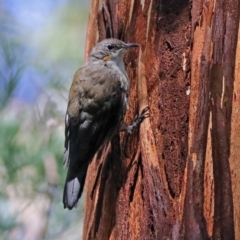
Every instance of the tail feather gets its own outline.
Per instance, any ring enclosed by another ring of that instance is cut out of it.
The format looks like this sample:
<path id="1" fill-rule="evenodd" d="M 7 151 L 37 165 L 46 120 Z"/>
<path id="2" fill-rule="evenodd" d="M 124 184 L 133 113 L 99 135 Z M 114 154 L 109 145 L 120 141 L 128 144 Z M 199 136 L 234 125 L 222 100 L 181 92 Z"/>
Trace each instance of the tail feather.
<path id="1" fill-rule="evenodd" d="M 82 194 L 84 186 L 86 175 L 87 169 L 82 170 L 77 173 L 77 174 L 73 174 L 71 168 L 69 168 L 65 184 L 63 196 L 63 202 L 64 208 L 68 208 L 70 211 L 72 208 L 77 206 L 77 203 Z M 74 176 L 75 175 L 75 177 L 71 177 Z"/>

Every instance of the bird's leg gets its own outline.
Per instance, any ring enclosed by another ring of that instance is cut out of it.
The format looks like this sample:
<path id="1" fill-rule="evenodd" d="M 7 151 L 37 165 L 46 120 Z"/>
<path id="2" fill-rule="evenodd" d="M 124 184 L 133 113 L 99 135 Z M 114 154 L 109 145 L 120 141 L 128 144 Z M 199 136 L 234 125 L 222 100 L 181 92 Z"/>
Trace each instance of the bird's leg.
<path id="1" fill-rule="evenodd" d="M 129 125 L 124 122 L 120 128 L 120 131 L 125 131 L 129 134 L 131 134 L 133 132 L 134 128 L 136 128 L 139 124 L 143 122 L 144 119 L 149 117 L 150 116 L 149 111 L 149 107 L 147 107 L 149 106 L 145 107 L 142 111 L 140 115 L 138 114 L 136 115 L 132 124 L 130 125 Z"/>
<path id="2" fill-rule="evenodd" d="M 139 124 L 143 122 L 144 119 L 149 117 L 150 116 L 149 111 L 149 107 L 147 107 L 149 106 L 145 107 L 142 111 L 140 115 L 138 114 L 136 115 L 132 124 L 133 125 L 129 125 L 126 130 L 128 134 L 131 134 L 134 128 L 136 128 Z"/>
<path id="3" fill-rule="evenodd" d="M 129 158 L 129 157 L 127 153 L 127 149 L 129 138 L 132 133 L 134 129 L 135 128 L 141 123 L 142 123 L 144 119 L 149 117 L 150 116 L 149 112 L 149 108 L 147 105 L 142 111 L 140 115 L 138 114 L 136 115 L 132 124 L 130 125 L 126 124 L 125 122 L 123 123 L 120 129 L 120 131 L 126 131 L 127 133 L 126 140 L 124 146 L 124 153 L 125 157 Z"/>

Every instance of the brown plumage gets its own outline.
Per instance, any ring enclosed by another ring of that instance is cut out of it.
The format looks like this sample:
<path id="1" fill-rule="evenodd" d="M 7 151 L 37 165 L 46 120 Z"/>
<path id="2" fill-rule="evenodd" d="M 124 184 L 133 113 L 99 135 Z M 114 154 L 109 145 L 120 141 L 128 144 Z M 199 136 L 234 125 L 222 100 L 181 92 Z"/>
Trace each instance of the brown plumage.
<path id="1" fill-rule="evenodd" d="M 76 72 L 70 89 L 67 110 L 65 120 L 65 146 L 64 161 L 68 167 L 68 171 L 64 189 L 63 200 L 64 208 L 72 209 L 77 204 L 78 200 L 81 196 L 83 189 L 88 166 L 95 154 L 101 146 L 109 142 L 120 126 L 127 110 L 129 90 L 129 82 L 127 74 L 124 67 L 123 58 L 125 50 L 130 47 L 137 47 L 137 44 L 128 44 L 116 39 L 106 39 L 96 45 L 93 49 L 87 62 Z"/>

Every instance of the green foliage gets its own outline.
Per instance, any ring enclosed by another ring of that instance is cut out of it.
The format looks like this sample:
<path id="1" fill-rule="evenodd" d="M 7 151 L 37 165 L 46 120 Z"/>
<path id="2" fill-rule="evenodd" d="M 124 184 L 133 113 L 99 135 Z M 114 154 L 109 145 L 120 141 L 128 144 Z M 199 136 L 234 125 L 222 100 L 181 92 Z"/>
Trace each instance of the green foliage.
<path id="1" fill-rule="evenodd" d="M 13 16 L 9 17 L 9 14 L 1 14 L 0 8 L 0 31 L 1 35 L 0 44 L 0 179 L 0 239 L 15 239 L 16 234 L 24 236 L 24 232 L 30 228 L 27 223 L 32 222 L 24 215 L 30 216 L 35 215 L 34 209 L 39 210 L 44 217 L 41 221 L 46 221 L 42 233 L 42 239 L 48 240 L 59 239 L 60 235 L 64 234 L 64 239 L 80 239 L 80 224 L 82 213 L 82 203 L 80 202 L 78 208 L 70 212 L 62 207 L 62 196 L 63 186 L 67 171 L 63 166 L 64 117 L 67 101 L 67 92 L 73 75 L 83 60 L 85 41 L 85 34 L 88 11 L 88 5 L 83 1 L 82 6 L 79 10 L 79 1 L 71 0 L 72 4 L 66 5 L 58 9 L 49 16 L 49 23 L 44 32 L 38 32 L 29 36 L 27 42 L 24 33 L 24 29 L 20 29 Z M 36 102 L 30 103 L 19 101 L 14 97 L 24 74 L 29 68 L 33 69 L 42 79 L 46 79 L 46 84 L 42 84 Z M 78 222 L 77 228 L 72 227 Z"/>
<path id="2" fill-rule="evenodd" d="M 1 84 L 0 91 L 0 108 L 3 108 L 8 103 L 9 99 L 11 99 L 15 90 L 17 86 L 23 70 L 22 62 L 20 60 L 19 56 L 22 56 L 22 50 L 20 45 L 13 41 L 4 39 L 5 38 L 1 38 L 0 40 L 1 44 L 0 49 L 0 60 L 1 64 L 0 65 L 0 77 L 1 81 L 0 86 Z"/>

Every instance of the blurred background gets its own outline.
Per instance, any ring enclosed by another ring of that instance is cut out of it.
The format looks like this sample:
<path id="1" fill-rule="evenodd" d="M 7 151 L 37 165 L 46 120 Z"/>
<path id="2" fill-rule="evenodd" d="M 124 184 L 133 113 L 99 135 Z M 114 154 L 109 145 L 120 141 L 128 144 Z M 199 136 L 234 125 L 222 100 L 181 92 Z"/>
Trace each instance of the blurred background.
<path id="1" fill-rule="evenodd" d="M 0 239 L 6 240 L 71 239 L 81 239 L 82 229 L 83 203 L 84 195 L 77 208 L 70 211 L 63 209 L 62 200 L 62 194 L 64 182 L 67 171 L 63 166 L 64 116 L 67 104 L 67 97 L 73 74 L 83 63 L 87 22 L 89 10 L 89 0 L 0 0 Z"/>

